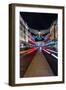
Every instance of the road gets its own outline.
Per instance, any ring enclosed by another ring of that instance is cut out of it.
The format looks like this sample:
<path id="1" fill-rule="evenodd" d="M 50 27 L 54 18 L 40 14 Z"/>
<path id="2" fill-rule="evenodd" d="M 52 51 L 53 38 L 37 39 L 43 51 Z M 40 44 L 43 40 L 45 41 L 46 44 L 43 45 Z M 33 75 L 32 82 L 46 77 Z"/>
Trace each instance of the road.
<path id="1" fill-rule="evenodd" d="M 42 52 L 41 52 L 38 50 L 30 64 L 27 69 L 24 75 L 24 77 L 37 77 L 40 76 L 38 77 L 43 76 L 53 76 L 54 75 L 45 57 Z"/>

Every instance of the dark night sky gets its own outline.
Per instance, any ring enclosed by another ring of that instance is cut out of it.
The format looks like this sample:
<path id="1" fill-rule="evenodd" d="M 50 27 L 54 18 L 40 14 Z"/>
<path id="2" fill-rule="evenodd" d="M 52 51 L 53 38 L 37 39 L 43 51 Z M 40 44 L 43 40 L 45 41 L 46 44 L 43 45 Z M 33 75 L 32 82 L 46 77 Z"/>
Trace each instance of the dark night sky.
<path id="1" fill-rule="evenodd" d="M 28 25 L 29 27 L 35 29 L 39 30 L 44 29 L 48 29 L 53 22 L 53 21 L 57 19 L 57 14 L 52 14 L 48 13 L 50 14 L 46 13 L 38 13 L 24 12 L 20 12 L 20 13 L 24 20 Z"/>

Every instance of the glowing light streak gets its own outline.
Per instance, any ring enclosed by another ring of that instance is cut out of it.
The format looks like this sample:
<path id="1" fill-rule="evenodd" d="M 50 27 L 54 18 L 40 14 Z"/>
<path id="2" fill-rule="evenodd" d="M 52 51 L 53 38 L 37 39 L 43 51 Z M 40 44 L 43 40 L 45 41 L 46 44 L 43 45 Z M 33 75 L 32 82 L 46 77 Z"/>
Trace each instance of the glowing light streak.
<path id="1" fill-rule="evenodd" d="M 37 49 L 38 48 L 33 48 L 28 50 L 22 51 L 20 51 L 20 54 L 24 54 L 30 52 L 31 52 Z"/>
<path id="2" fill-rule="evenodd" d="M 47 51 L 48 50 L 42 49 L 49 54 L 51 53 Z"/>
<path id="3" fill-rule="evenodd" d="M 31 51 L 33 49 L 29 49 L 29 50 L 20 51 L 20 55 L 21 54 Z"/>
<path id="4" fill-rule="evenodd" d="M 59 53 L 54 51 L 52 51 L 54 50 L 47 49 L 47 50 L 55 53 Z"/>
<path id="5" fill-rule="evenodd" d="M 52 54 L 46 50 L 43 49 L 44 51 L 52 56 L 57 59 L 59 58 L 55 55 L 53 54 Z"/>
<path id="6" fill-rule="evenodd" d="M 26 53 L 25 55 L 30 54 L 37 50 L 38 49 L 33 49 L 35 50 L 32 50 Z"/>
<path id="7" fill-rule="evenodd" d="M 55 55 L 53 54 L 52 54 L 51 55 L 57 59 L 59 58 Z"/>

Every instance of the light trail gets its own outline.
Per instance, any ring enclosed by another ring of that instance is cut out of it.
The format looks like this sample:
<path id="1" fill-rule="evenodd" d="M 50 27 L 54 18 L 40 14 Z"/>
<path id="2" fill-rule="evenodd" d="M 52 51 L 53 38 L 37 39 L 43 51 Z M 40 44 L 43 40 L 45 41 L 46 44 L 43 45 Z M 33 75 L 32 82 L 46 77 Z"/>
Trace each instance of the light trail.
<path id="1" fill-rule="evenodd" d="M 25 51 L 21 51 L 20 54 L 26 55 L 32 53 L 38 49 L 36 48 L 32 48 L 34 49 L 30 49 Z"/>
<path id="2" fill-rule="evenodd" d="M 59 58 L 55 55 L 53 54 L 52 54 L 51 55 L 57 59 Z"/>
<path id="3" fill-rule="evenodd" d="M 35 50 L 32 50 L 26 53 L 25 55 L 30 54 L 37 50 L 38 49 L 33 49 Z"/>
<path id="4" fill-rule="evenodd" d="M 55 55 L 51 53 L 44 49 L 42 50 L 44 51 L 52 56 L 57 59 L 59 58 Z"/>
<path id="5" fill-rule="evenodd" d="M 55 53 L 59 53 L 58 52 L 48 49 L 47 50 Z"/>
<path id="6" fill-rule="evenodd" d="M 23 50 L 25 51 L 20 51 L 20 54 L 26 53 L 35 48 L 31 48 L 33 49 Z"/>
<path id="7" fill-rule="evenodd" d="M 42 49 L 49 54 L 51 53 L 47 51 L 48 50 Z"/>

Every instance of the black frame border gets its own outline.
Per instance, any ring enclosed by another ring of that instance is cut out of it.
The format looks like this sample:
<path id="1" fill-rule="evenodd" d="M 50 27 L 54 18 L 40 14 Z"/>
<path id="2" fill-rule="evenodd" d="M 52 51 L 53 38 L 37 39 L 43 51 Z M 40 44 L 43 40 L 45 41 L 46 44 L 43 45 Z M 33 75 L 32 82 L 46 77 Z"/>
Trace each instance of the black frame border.
<path id="1" fill-rule="evenodd" d="M 46 5 L 41 5 L 27 4 L 22 4 L 12 3 L 14 4 L 9 4 L 9 85 L 12 86 L 22 86 L 35 85 L 41 85 L 48 84 L 46 85 L 51 84 L 57 84 L 64 83 L 64 75 L 65 77 L 64 72 L 64 40 L 65 42 L 64 37 L 64 33 L 65 35 L 64 30 L 64 6 L 60 6 Z M 62 31 L 63 29 L 62 33 L 63 31 L 62 42 L 63 42 L 62 47 L 62 55 L 63 61 L 62 65 L 63 63 L 62 68 L 62 72 L 63 70 L 62 77 L 62 81 L 48 82 L 43 82 L 33 83 L 19 84 L 15 84 L 15 7 L 27 7 L 40 8 L 47 8 L 60 9 L 62 10 L 62 15 L 63 13 L 62 18 Z"/>

